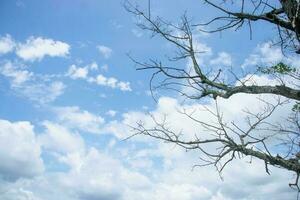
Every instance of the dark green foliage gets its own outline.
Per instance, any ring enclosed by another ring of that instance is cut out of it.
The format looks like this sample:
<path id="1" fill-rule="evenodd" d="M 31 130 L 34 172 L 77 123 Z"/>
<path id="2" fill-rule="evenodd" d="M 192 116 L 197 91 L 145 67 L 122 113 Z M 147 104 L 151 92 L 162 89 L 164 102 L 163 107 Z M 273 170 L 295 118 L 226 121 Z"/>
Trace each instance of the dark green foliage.
<path id="1" fill-rule="evenodd" d="M 285 74 L 294 73 L 296 72 L 296 68 L 292 67 L 281 62 L 279 62 L 279 63 L 273 66 L 265 68 L 261 67 L 258 68 L 259 71 L 265 74 Z"/>
<path id="2" fill-rule="evenodd" d="M 300 102 L 295 102 L 297 103 L 293 106 L 292 110 L 295 112 L 300 112 Z"/>

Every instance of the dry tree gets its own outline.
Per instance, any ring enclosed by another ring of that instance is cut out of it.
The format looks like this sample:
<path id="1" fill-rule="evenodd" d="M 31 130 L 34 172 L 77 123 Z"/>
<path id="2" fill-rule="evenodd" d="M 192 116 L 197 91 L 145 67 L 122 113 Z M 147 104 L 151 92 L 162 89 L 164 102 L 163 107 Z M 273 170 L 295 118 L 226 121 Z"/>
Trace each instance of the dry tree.
<path id="1" fill-rule="evenodd" d="M 242 1 L 216 0 L 203 0 L 205 6 L 210 6 L 216 9 L 219 15 L 205 23 L 193 23 L 185 13 L 178 23 L 172 23 L 151 14 L 150 3 L 147 9 L 143 10 L 137 5 L 126 0 L 125 8 L 139 19 L 137 25 L 144 31 L 148 31 L 154 36 L 159 36 L 176 47 L 176 54 L 170 58 L 165 63 L 160 60 L 151 59 L 146 62 L 142 62 L 130 56 L 132 60 L 137 66 L 137 70 L 152 70 L 150 85 L 151 92 L 160 89 L 172 90 L 189 100 L 197 102 L 205 98 L 213 98 L 216 102 L 216 109 L 206 109 L 214 118 L 214 122 L 210 123 L 200 120 L 194 115 L 195 111 L 181 110 L 181 114 L 203 127 L 202 131 L 212 133 L 207 137 L 200 133 L 189 139 L 183 138 L 181 132 L 177 132 L 166 125 L 164 120 L 160 121 L 151 116 L 155 125 L 154 127 L 146 127 L 143 122 L 138 122 L 134 128 L 135 134 L 141 134 L 179 145 L 187 150 L 198 150 L 201 154 L 201 162 L 198 166 L 214 165 L 220 174 L 225 166 L 233 160 L 242 156 L 248 156 L 259 159 L 265 163 L 265 171 L 269 174 L 269 165 L 293 172 L 296 176 L 295 181 L 290 186 L 300 191 L 299 183 L 300 165 L 300 90 L 299 83 L 300 77 L 299 66 L 291 66 L 285 63 L 281 62 L 271 66 L 258 67 L 256 73 L 266 74 L 277 80 L 276 84 L 259 85 L 251 82 L 251 74 L 238 74 L 231 70 L 217 69 L 210 69 L 199 62 L 198 57 L 202 52 L 198 51 L 195 42 L 198 32 L 216 33 L 231 29 L 239 30 L 244 25 L 249 27 L 250 35 L 252 35 L 252 24 L 258 21 L 273 24 L 277 31 L 274 35 L 283 52 L 292 50 L 295 56 L 300 53 L 300 0 L 280 0 L 276 1 L 260 0 Z M 244 111 L 246 125 L 242 126 L 233 122 L 226 122 L 218 105 L 218 99 L 228 99 L 237 94 L 245 94 L 249 95 L 258 94 L 262 95 L 260 100 L 264 105 L 260 112 Z M 269 120 L 276 110 L 288 103 L 293 104 L 290 115 L 279 122 L 273 122 Z M 276 101 L 268 101 L 262 97 L 266 94 L 273 97 Z M 189 68 L 175 63 L 183 60 L 191 67 Z M 214 150 L 206 150 L 207 145 L 217 146 Z M 230 75 L 231 79 L 222 78 L 224 74 Z"/>

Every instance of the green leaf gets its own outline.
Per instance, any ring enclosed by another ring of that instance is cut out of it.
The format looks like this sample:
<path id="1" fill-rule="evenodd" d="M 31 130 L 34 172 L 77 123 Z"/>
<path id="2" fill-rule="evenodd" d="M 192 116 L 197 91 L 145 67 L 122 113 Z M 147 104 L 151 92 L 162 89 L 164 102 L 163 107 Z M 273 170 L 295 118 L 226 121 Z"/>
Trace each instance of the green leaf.
<path id="1" fill-rule="evenodd" d="M 265 74 L 287 74 L 292 72 L 296 72 L 296 68 L 292 67 L 281 62 L 279 62 L 279 63 L 273 66 L 265 68 L 261 67 L 258 68 L 259 71 Z"/>

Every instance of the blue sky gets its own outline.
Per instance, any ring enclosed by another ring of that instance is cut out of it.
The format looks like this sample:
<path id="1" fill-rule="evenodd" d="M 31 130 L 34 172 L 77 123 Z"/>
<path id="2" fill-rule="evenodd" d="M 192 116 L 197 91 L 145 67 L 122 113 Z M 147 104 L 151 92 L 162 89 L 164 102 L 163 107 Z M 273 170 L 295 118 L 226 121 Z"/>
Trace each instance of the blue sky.
<path id="1" fill-rule="evenodd" d="M 200 127 L 182 118 L 176 111 L 178 108 L 197 109 L 204 105 L 198 102 L 183 104 L 178 94 L 162 92 L 157 95 L 157 103 L 149 94 L 149 82 L 151 73 L 146 71 L 136 71 L 134 63 L 128 58 L 127 53 L 144 62 L 150 58 L 164 59 L 175 50 L 170 44 L 158 37 L 151 38 L 149 33 L 142 31 L 135 24 L 138 20 L 125 10 L 121 1 L 87 0 L 47 0 L 43 1 L 31 0 L 1 0 L 0 5 L 0 128 L 0 199 L 9 200 L 61 200 L 113 200 L 154 199 L 190 200 L 199 199 L 223 200 L 232 199 L 292 199 L 296 194 L 287 186 L 294 176 L 286 171 L 273 168 L 270 176 L 264 172 L 264 164 L 255 160 L 249 165 L 247 158 L 235 161 L 225 170 L 223 182 L 213 168 L 202 168 L 191 171 L 192 166 L 198 162 L 197 152 L 186 152 L 181 148 L 148 138 L 138 136 L 126 141 L 122 140 L 131 135 L 130 126 L 141 120 L 151 126 L 149 112 L 156 116 L 169 115 L 175 129 L 182 129 L 192 134 Z M 248 29 L 237 31 L 230 30 L 220 35 L 199 34 L 196 42 L 199 49 L 206 51 L 197 58 L 204 65 L 240 71 L 241 65 L 245 71 L 250 72 L 258 65 L 269 65 L 283 60 L 294 65 L 299 65 L 299 59 L 294 56 L 284 57 L 278 46 L 272 46 L 270 42 L 274 33 L 272 28 L 264 24 L 258 24 L 253 28 L 258 31 L 250 41 Z M 214 10 L 195 0 L 185 1 L 181 0 L 175 1 L 152 1 L 152 13 L 176 21 L 185 10 L 195 21 L 204 20 L 217 14 Z M 256 96 L 237 95 L 231 101 L 221 100 L 220 104 L 229 120 L 233 120 L 243 123 L 241 110 L 248 107 L 256 111 L 260 109 Z M 263 75 L 253 76 L 257 84 L 275 81 Z M 291 104 L 277 111 L 284 116 L 288 115 Z M 213 100 L 206 100 L 205 105 L 213 109 Z M 212 116 L 205 114 L 199 114 L 199 118 L 208 119 Z M 279 120 L 278 114 L 271 120 Z M 147 1 L 140 1 L 142 7 Z M 179 64 L 186 67 L 186 61 Z"/>

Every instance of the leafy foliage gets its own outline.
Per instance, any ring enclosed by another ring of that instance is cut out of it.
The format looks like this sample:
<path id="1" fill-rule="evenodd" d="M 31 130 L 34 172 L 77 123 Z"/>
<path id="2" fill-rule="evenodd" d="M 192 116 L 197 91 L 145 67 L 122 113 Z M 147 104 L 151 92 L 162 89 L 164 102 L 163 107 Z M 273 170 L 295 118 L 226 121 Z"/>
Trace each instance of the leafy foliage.
<path id="1" fill-rule="evenodd" d="M 267 68 L 261 67 L 258 68 L 259 71 L 265 74 L 285 74 L 294 73 L 298 70 L 296 68 L 283 63 L 284 62 L 279 62 L 279 63 L 273 66 Z"/>

